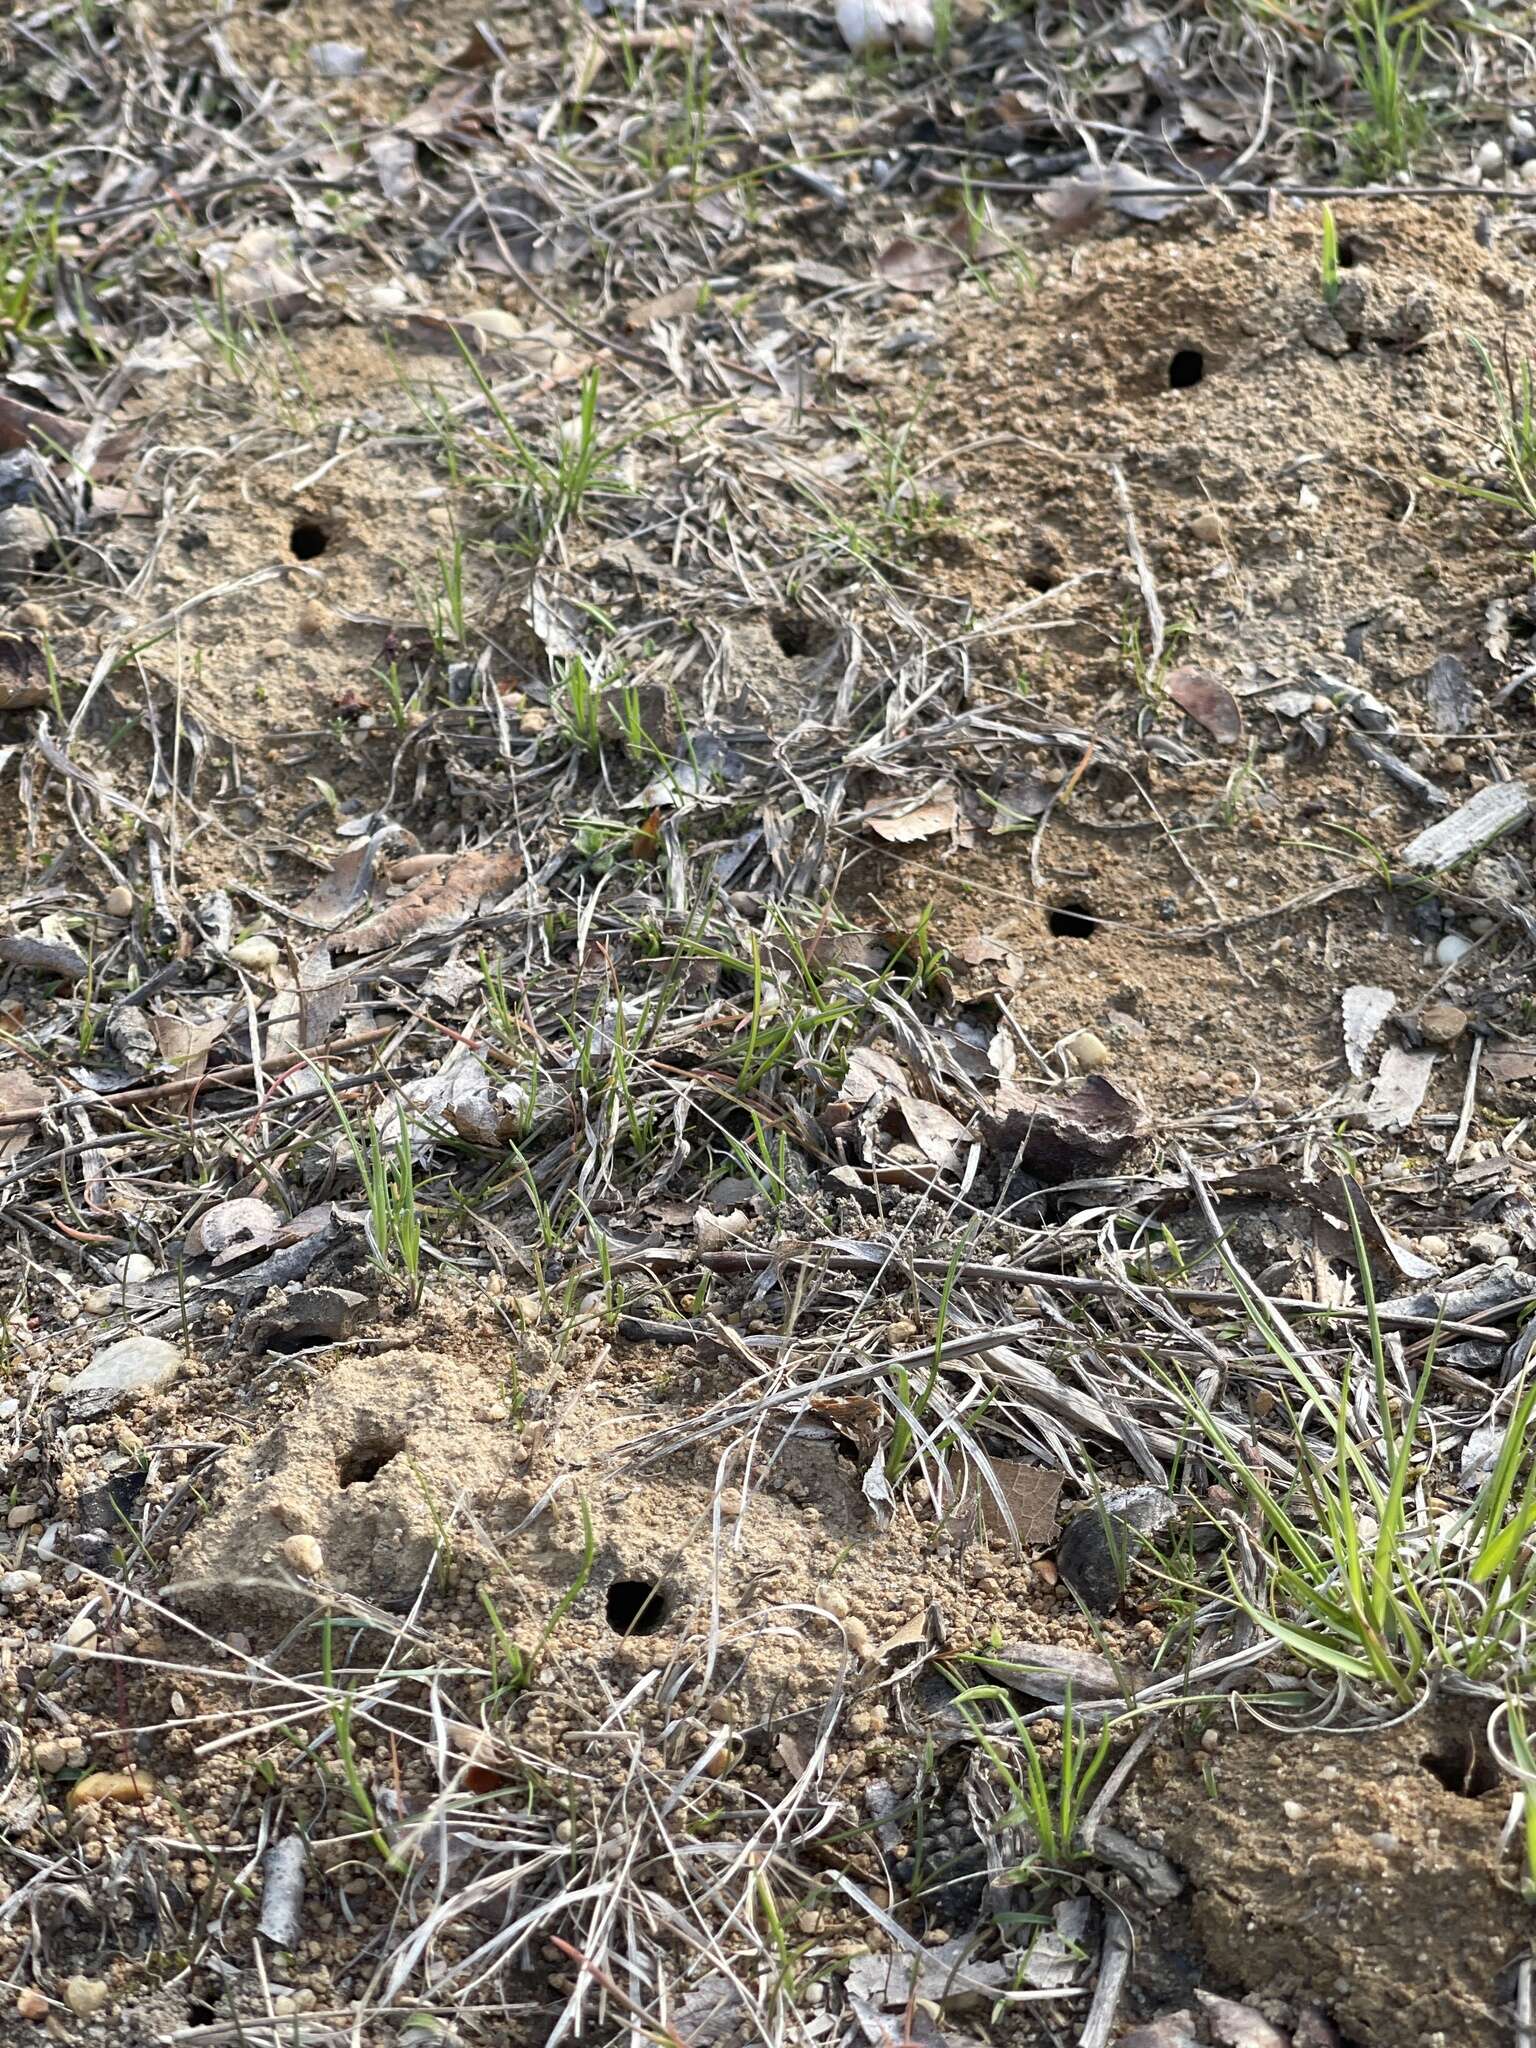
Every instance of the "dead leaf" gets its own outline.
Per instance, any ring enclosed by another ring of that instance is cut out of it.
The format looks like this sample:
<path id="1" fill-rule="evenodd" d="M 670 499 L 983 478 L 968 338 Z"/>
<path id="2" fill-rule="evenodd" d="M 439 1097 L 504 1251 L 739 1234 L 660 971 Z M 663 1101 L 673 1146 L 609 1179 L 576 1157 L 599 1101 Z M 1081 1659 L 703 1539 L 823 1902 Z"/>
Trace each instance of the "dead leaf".
<path id="1" fill-rule="evenodd" d="M 1194 667 L 1179 667 L 1170 672 L 1166 680 L 1166 691 L 1170 699 L 1224 744 L 1235 744 L 1242 739 L 1243 723 L 1240 708 L 1231 691 L 1215 675 Z"/>
<path id="2" fill-rule="evenodd" d="M 1009 1509 L 1020 1545 L 1044 1547 L 1054 1542 L 1057 1534 L 1057 1513 L 1063 1481 L 1062 1473 L 1024 1461 L 994 1457 L 990 1466 Z M 990 1535 L 1012 1540 L 1003 1512 L 991 1489 L 983 1483 L 980 1493 L 983 1526 Z"/>
<path id="3" fill-rule="evenodd" d="M 1004 1085 L 982 1117 L 982 1132 L 992 1149 L 1046 1182 L 1056 1183 L 1112 1169 L 1132 1146 L 1141 1129 L 1139 1106 L 1103 1076 L 1095 1073 L 1069 1094 L 1044 1095 Z"/>
<path id="4" fill-rule="evenodd" d="M 1488 1079 L 1499 1084 L 1507 1084 L 1536 1078 L 1536 1045 L 1509 1044 L 1490 1051 L 1484 1055 L 1483 1072 Z"/>
<path id="5" fill-rule="evenodd" d="M 449 866 L 423 877 L 403 898 L 333 940 L 336 951 L 350 953 L 394 947 L 416 937 L 439 934 L 454 929 L 506 895 L 522 874 L 522 859 L 509 852 L 486 850 L 465 854 Z"/>
<path id="6" fill-rule="evenodd" d="M 1398 1009 L 1398 1001 L 1393 990 L 1373 985 L 1353 985 L 1344 991 L 1341 1000 L 1342 1020 L 1346 1060 L 1350 1073 L 1357 1078 L 1363 1077 L 1369 1050 L 1384 1023 Z"/>
<path id="7" fill-rule="evenodd" d="M 1411 1052 L 1393 1046 L 1384 1054 L 1364 1111 L 1365 1120 L 1375 1128 L 1386 1131 L 1406 1131 L 1422 1105 L 1437 1058 L 1433 1052 Z"/>
<path id="8" fill-rule="evenodd" d="M 941 785 L 919 801 L 907 801 L 902 808 L 883 810 L 877 814 L 866 812 L 863 821 L 876 836 L 889 843 L 904 844 L 917 842 L 954 831 L 959 819 L 958 803 L 953 789 Z"/>

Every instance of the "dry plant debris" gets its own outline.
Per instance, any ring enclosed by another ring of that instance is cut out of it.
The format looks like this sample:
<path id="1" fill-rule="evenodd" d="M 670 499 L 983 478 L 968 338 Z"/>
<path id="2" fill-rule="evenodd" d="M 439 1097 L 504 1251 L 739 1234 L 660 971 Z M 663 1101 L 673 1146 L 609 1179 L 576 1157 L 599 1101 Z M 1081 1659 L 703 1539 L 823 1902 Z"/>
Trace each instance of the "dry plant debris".
<path id="1" fill-rule="evenodd" d="M 0 2036 L 117 2044 L 647 2043 L 847 2048 L 1444 2048 L 1534 2042 L 1536 1599 L 1536 900 L 1531 881 L 1536 609 L 1536 25 L 1516 9 L 996 0 L 562 0 L 545 8 L 102 0 L 13 9 L 0 36 L 0 1421 Z"/>

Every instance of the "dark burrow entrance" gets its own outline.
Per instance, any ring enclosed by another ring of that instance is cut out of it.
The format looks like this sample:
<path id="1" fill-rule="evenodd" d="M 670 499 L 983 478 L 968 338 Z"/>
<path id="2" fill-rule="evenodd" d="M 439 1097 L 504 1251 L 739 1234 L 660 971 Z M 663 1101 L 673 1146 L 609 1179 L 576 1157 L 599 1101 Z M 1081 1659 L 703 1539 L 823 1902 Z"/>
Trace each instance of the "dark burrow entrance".
<path id="1" fill-rule="evenodd" d="M 1196 348 L 1181 348 L 1175 352 L 1170 361 L 1168 377 L 1169 388 L 1176 390 L 1189 389 L 1200 383 L 1205 373 L 1205 360 L 1202 351 Z"/>
<path id="2" fill-rule="evenodd" d="M 1052 907 L 1047 916 L 1048 930 L 1052 936 L 1091 939 L 1098 930 L 1100 921 L 1088 907 L 1079 901 Z"/>
<path id="3" fill-rule="evenodd" d="M 667 1603 L 664 1591 L 656 1582 L 642 1579 L 616 1579 L 607 1588 L 605 1610 L 608 1626 L 625 1637 L 655 1633 L 665 1624 Z"/>

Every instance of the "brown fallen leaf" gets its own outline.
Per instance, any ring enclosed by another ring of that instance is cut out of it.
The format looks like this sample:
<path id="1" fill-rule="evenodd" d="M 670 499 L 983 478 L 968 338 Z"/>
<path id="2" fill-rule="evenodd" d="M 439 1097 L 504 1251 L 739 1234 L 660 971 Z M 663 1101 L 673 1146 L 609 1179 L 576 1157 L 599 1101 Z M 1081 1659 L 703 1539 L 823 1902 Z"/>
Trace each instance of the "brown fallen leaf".
<path id="1" fill-rule="evenodd" d="M 1170 672 L 1166 681 L 1167 696 L 1181 709 L 1226 745 L 1241 741 L 1243 730 L 1241 710 L 1232 692 L 1211 673 L 1194 667 L 1179 667 Z"/>
<path id="2" fill-rule="evenodd" d="M 506 895 L 523 873 L 522 859 L 509 852 L 486 850 L 467 854 L 445 868 L 424 876 L 398 901 L 332 941 L 335 950 L 349 953 L 390 948 L 409 939 L 449 931 Z"/>

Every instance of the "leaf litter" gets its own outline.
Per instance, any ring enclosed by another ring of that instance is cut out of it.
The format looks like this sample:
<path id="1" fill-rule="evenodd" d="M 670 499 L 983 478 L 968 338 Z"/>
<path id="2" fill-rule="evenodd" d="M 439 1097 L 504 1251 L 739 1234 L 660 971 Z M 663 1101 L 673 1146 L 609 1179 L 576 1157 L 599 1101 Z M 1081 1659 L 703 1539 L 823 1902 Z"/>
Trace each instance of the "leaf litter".
<path id="1" fill-rule="evenodd" d="M 1253 2041 L 1399 2040 L 1404 1985 L 1436 1954 L 1428 2028 L 1487 2041 L 1530 1993 L 1514 1912 L 1528 1581 L 1529 1047 L 1529 707 L 1517 584 L 1447 578 L 1458 677 L 1366 564 L 1461 515 L 1373 441 L 1340 487 L 1286 434 L 1272 520 L 1381 494 L 1389 509 L 1325 654 L 1294 631 L 1332 599 L 1295 581 L 1220 615 L 1255 543 L 1210 410 L 1117 455 L 1096 423 L 1105 401 L 1195 406 L 1256 376 L 1209 191 L 1317 333 L 1315 256 L 1254 193 L 1370 171 L 1367 103 L 1338 10 L 1321 38 L 1093 7 L 1073 20 L 973 12 L 854 23 L 812 17 L 373 24 L 300 45 L 264 17 L 49 20 L 17 44 L 0 437 L 28 462 L 8 564 L 16 630 L 0 644 L 0 1046 L 8 1521 L 0 1676 L 33 1792 L 3 1813 L 21 1875 L 0 1931 L 18 2021 L 100 2014 L 109 2039 L 329 2039 L 386 2024 L 512 2038 L 977 2039 L 996 2009 L 1018 2039 Z M 1464 269 L 1399 202 L 1351 222 L 1367 376 L 1467 379 L 1418 308 Z M 1371 1862 L 1384 1825 L 1455 1841 L 1452 1899 L 1426 1919 Z M 1392 1910 L 1293 1919 L 1304 1825 Z M 1424 45 L 1453 129 L 1511 53 L 1466 25 Z M 1064 369 L 993 431 L 1014 373 L 988 324 L 1011 319 Z M 1200 432 L 1222 514 L 1187 527 L 1158 464 Z M 1508 204 L 1476 262 L 1497 282 L 1526 253 L 1513 137 Z M 1121 338 L 1116 298 L 1135 254 L 1168 268 Z M 1283 110 L 1321 89 L 1343 117 L 1305 132 Z M 1299 987 L 1327 1020 L 1308 1041 L 1285 1005 Z M 1272 1752 L 1314 1756 L 1302 1801 Z M 1380 218 L 1420 270 L 1402 284 Z M 158 181 L 133 170 L 153 119 Z"/>

